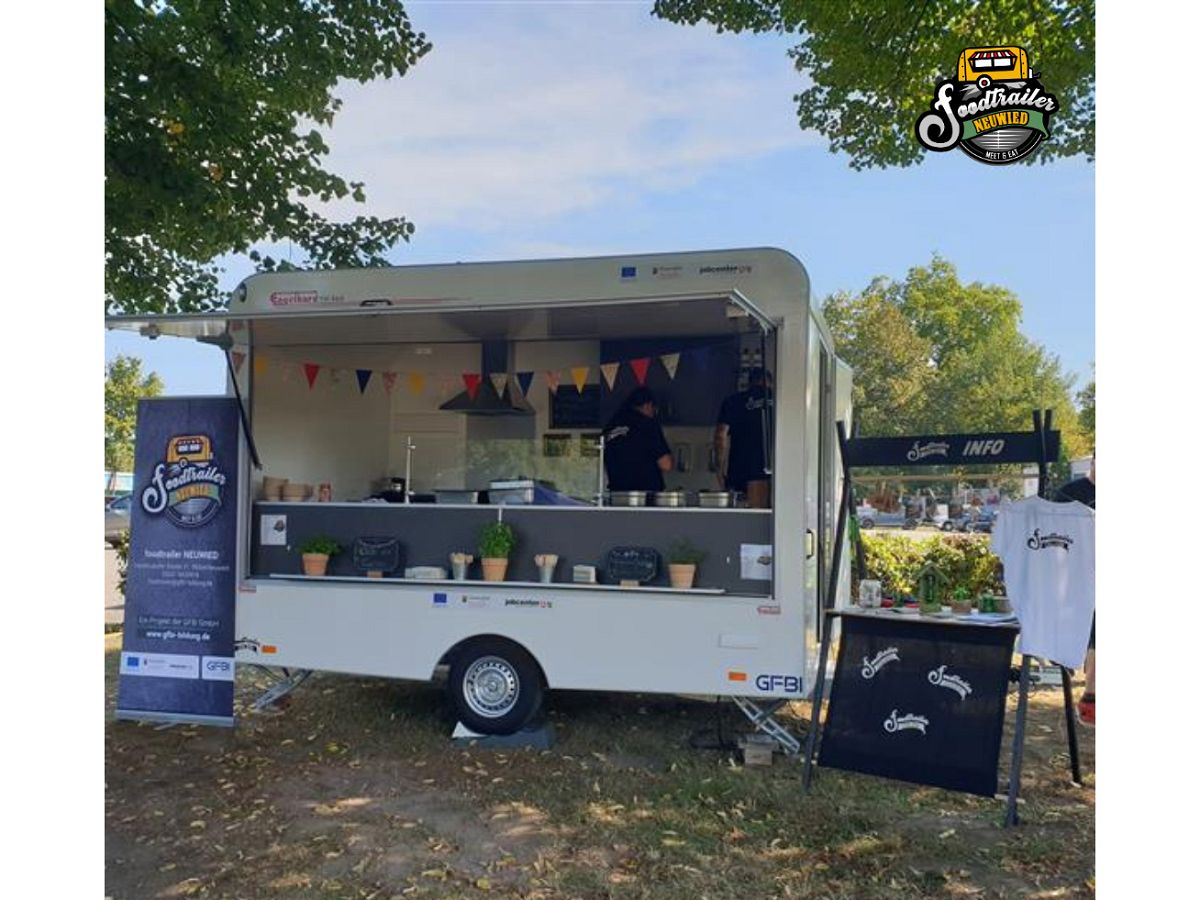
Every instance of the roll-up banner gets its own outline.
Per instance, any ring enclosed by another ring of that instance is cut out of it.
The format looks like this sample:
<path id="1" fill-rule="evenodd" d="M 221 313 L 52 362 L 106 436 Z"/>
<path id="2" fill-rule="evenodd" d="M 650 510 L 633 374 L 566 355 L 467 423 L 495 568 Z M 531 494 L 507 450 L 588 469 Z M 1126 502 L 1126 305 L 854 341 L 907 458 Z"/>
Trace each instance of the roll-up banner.
<path id="1" fill-rule="evenodd" d="M 225 725 L 233 725 L 235 564 L 237 533 L 237 484 L 239 468 L 239 420 L 237 404 L 231 397 L 141 399 L 138 409 L 130 546 L 125 595 L 125 621 L 116 718 Z"/>

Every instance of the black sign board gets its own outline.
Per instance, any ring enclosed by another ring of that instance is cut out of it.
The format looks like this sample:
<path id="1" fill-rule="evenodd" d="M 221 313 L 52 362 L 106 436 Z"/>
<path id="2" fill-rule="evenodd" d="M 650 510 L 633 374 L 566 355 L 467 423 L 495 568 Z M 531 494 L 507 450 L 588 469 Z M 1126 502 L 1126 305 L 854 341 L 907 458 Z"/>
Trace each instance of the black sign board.
<path id="1" fill-rule="evenodd" d="M 365 536 L 354 539 L 352 555 L 354 568 L 360 572 L 379 572 L 386 574 L 396 571 L 400 566 L 400 545 L 398 539 L 391 537 L 381 537 Z"/>
<path id="2" fill-rule="evenodd" d="M 845 465 L 853 467 L 964 465 L 971 464 L 1032 463 L 1041 460 L 1041 439 L 1038 433 L 1030 431 L 870 438 L 854 438 L 847 441 L 845 449 Z M 1045 461 L 1052 462 L 1058 458 L 1061 433 L 1049 430 L 1046 434 Z"/>
<path id="3" fill-rule="evenodd" d="M 643 547 L 615 547 L 607 553 L 606 570 L 609 577 L 618 581 L 627 581 L 650 582 L 656 577 L 659 566 L 659 556 L 655 548 Z"/>
<path id="4" fill-rule="evenodd" d="M 599 384 L 585 384 L 581 393 L 572 385 L 563 384 L 550 395 L 550 428 L 555 429 L 593 429 L 601 427 L 601 393 Z"/>
<path id="5" fill-rule="evenodd" d="M 926 619 L 914 620 L 895 617 L 843 615 L 841 640 L 819 755 L 820 765 L 992 797 L 997 792 L 997 768 L 1016 627 L 972 625 Z"/>

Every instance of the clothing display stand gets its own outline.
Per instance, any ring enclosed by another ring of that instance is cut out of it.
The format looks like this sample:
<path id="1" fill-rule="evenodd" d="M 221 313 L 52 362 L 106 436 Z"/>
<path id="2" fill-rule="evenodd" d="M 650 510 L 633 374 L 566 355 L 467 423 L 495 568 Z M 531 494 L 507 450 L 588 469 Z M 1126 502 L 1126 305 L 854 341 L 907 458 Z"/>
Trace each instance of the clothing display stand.
<path id="1" fill-rule="evenodd" d="M 1033 430 L 1024 432 L 930 435 L 877 438 L 847 438 L 844 421 L 836 423 L 843 470 L 843 487 L 838 510 L 828 589 L 821 619 L 821 638 L 811 724 L 806 740 L 803 785 L 806 791 L 810 788 L 820 740 L 821 709 L 837 599 L 838 575 L 847 528 L 856 525 L 851 474 L 853 468 L 898 468 L 914 466 L 944 466 L 1013 463 L 1036 463 L 1038 467 L 1038 496 L 1047 497 L 1049 490 L 1049 462 L 1058 457 L 1061 435 L 1052 429 L 1053 410 L 1033 411 Z M 1017 806 L 1024 745 L 1032 657 L 1023 654 L 1017 680 L 1018 695 L 1007 796 L 1006 825 L 1018 824 Z M 1082 784 L 1071 690 L 1071 672 L 1059 665 L 1073 781 Z M 861 547 L 855 560 L 859 579 L 866 577 L 865 562 Z"/>

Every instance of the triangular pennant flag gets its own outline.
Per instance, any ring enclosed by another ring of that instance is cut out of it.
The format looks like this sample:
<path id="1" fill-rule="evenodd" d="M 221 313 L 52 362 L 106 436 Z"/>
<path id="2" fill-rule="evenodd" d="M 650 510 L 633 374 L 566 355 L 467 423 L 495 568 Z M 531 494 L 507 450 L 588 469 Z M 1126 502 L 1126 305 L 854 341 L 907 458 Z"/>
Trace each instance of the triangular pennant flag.
<path id="1" fill-rule="evenodd" d="M 256 377 L 259 377 L 263 375 L 267 369 L 268 365 L 268 358 L 260 354 L 255 354 L 253 360 L 253 372 Z"/>
<path id="2" fill-rule="evenodd" d="M 644 385 L 645 383 L 650 361 L 647 356 L 642 358 L 634 359 L 629 362 L 631 368 L 639 385 Z"/>
<path id="3" fill-rule="evenodd" d="M 590 367 L 587 366 L 571 367 L 571 373 L 572 379 L 577 389 L 578 393 L 582 394 L 584 386 L 586 383 Z"/>
<path id="4" fill-rule="evenodd" d="M 522 394 L 527 396 L 534 376 L 534 372 L 529 371 L 515 373 Z"/>
<path id="5" fill-rule="evenodd" d="M 303 366 L 306 378 L 307 378 L 309 388 L 312 389 L 320 369 L 320 365 L 312 363 L 304 363 Z"/>
<path id="6" fill-rule="evenodd" d="M 397 378 L 397 373 L 393 371 L 385 371 L 382 375 L 382 379 L 385 390 L 389 395 L 394 388 Z"/>
<path id="7" fill-rule="evenodd" d="M 230 324 L 230 331 L 241 331 L 244 327 L 244 323 L 241 321 L 235 321 Z"/>
<path id="8" fill-rule="evenodd" d="M 239 373 L 242 365 L 245 359 L 245 353 L 237 351 L 231 351 L 230 356 L 235 374 Z"/>
<path id="9" fill-rule="evenodd" d="M 552 394 L 556 394 L 560 384 L 561 375 L 559 371 L 555 370 L 549 370 L 545 372 L 548 388 Z"/>
<path id="10" fill-rule="evenodd" d="M 466 387 L 468 395 L 471 400 L 475 399 L 478 389 L 482 379 L 480 373 L 462 373 L 462 379 Z"/>
<path id="11" fill-rule="evenodd" d="M 330 382 L 334 384 L 340 384 L 342 370 L 336 367 L 328 367 L 327 370 Z"/>
<path id="12" fill-rule="evenodd" d="M 610 391 L 613 389 L 620 363 L 618 362 L 605 363 L 600 365 L 600 369 Z"/>
<path id="13" fill-rule="evenodd" d="M 372 370 L 364 369 L 356 369 L 356 376 L 360 390 L 360 394 L 364 393 L 372 375 Z"/>
<path id="14" fill-rule="evenodd" d="M 508 382 L 508 375 L 504 373 L 491 373 L 489 377 L 498 397 L 502 397 Z"/>
<path id="15" fill-rule="evenodd" d="M 455 380 L 452 374 L 444 373 L 438 376 L 439 390 L 439 396 L 444 397 L 454 389 Z"/>
<path id="16" fill-rule="evenodd" d="M 660 359 L 670 378 L 673 380 L 677 370 L 680 358 L 680 353 L 676 352 L 661 355 Z"/>
<path id="17" fill-rule="evenodd" d="M 281 367 L 283 383 L 291 384 L 299 374 L 299 369 L 297 365 L 293 364 L 288 364 Z"/>
<path id="18" fill-rule="evenodd" d="M 419 396 L 424 392 L 426 381 L 426 377 L 423 373 L 417 372 L 411 372 L 407 374 L 406 380 L 409 391 L 414 396 Z"/>

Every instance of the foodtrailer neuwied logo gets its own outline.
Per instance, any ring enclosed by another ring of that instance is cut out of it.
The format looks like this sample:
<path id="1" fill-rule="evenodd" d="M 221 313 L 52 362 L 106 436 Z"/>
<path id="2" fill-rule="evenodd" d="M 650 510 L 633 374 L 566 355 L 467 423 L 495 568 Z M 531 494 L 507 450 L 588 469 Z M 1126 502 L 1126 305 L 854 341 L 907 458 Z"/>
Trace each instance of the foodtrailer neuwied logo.
<path id="1" fill-rule="evenodd" d="M 1036 73 L 1031 71 L 1026 50 L 1017 46 L 994 46 L 967 49 L 959 56 L 957 77 L 938 83 L 929 111 L 920 116 L 916 124 L 916 134 L 920 143 L 930 150 L 945 152 L 957 146 L 980 162 L 995 165 L 1014 163 L 1033 153 L 1044 139 L 1050 136 L 1050 116 L 1060 108 L 1056 97 L 1045 90 Z"/>
<path id="2" fill-rule="evenodd" d="M 164 512 L 170 520 L 182 527 L 200 527 L 212 519 L 220 509 L 226 476 L 215 463 L 211 438 L 205 435 L 178 435 L 170 438 L 167 444 L 165 459 L 156 465 L 149 484 L 143 490 L 141 496 L 142 508 L 153 516 Z"/>

